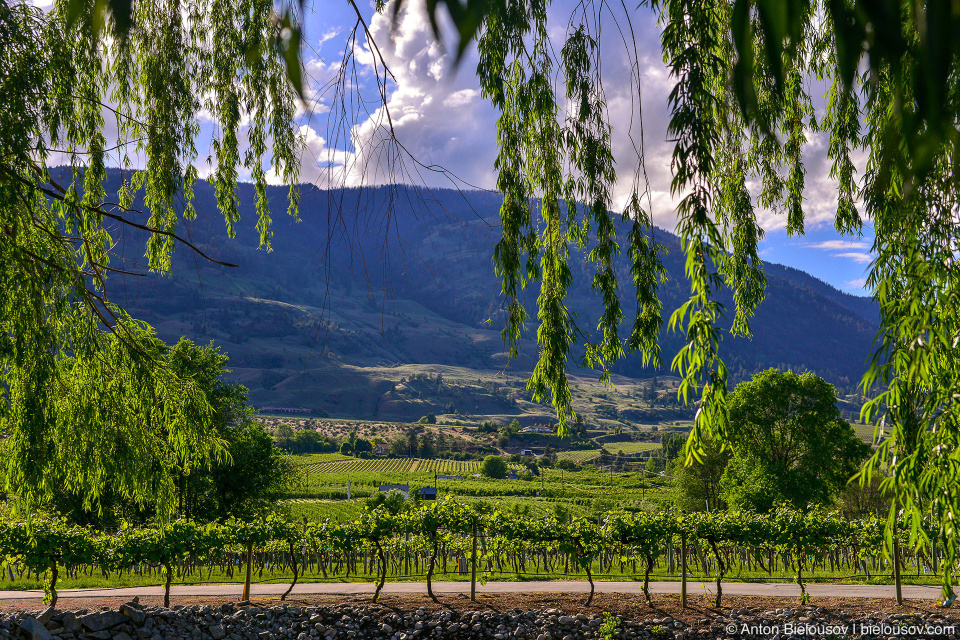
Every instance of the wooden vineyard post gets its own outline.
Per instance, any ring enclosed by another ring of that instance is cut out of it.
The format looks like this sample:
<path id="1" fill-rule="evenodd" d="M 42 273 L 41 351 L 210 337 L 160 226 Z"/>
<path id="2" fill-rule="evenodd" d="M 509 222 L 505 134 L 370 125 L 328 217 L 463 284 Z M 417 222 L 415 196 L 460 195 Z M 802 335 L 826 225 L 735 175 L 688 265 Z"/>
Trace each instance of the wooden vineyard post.
<path id="1" fill-rule="evenodd" d="M 242 597 L 242 601 L 249 601 L 250 595 L 251 573 L 253 550 L 253 544 L 249 543 L 247 551 L 246 568 L 246 573 Z"/>
<path id="2" fill-rule="evenodd" d="M 683 609 L 687 609 L 687 562 L 686 560 L 687 554 L 685 533 L 681 533 L 681 538 L 680 562 L 681 566 L 681 605 Z"/>
<path id="3" fill-rule="evenodd" d="M 899 543 L 896 529 L 894 530 L 893 545 L 893 565 L 896 593 L 896 601 L 898 605 L 903 605 L 900 565 Z"/>
<path id="4" fill-rule="evenodd" d="M 476 523 L 474 524 L 473 531 L 472 551 L 471 560 L 471 601 L 476 601 L 476 576 L 477 552 L 478 532 Z"/>

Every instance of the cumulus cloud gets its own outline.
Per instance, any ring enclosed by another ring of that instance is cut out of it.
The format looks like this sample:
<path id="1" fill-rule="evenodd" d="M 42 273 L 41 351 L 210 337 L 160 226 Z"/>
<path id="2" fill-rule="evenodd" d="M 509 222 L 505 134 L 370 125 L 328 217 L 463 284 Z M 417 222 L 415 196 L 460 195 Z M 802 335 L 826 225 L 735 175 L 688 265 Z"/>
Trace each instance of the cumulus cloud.
<path id="1" fill-rule="evenodd" d="M 327 106 L 324 119 L 308 119 L 301 130 L 308 138 L 301 169 L 302 179 L 326 187 L 398 182 L 423 183 L 433 186 L 452 186 L 451 175 L 462 177 L 466 183 L 490 189 L 495 184 L 494 161 L 496 156 L 495 135 L 496 112 L 481 97 L 468 59 L 455 71 L 448 55 L 436 40 L 423 2 L 406 2 L 394 23 L 391 8 L 372 16 L 368 28 L 379 49 L 374 50 L 360 37 L 352 50 L 340 50 L 338 61 L 325 64 L 314 58 L 305 63 L 314 78 L 315 103 Z M 340 87 L 361 96 L 360 102 L 340 101 L 336 82 L 338 73 L 348 74 Z M 367 109 L 370 104 L 378 102 L 384 81 L 387 93 L 386 106 Z M 390 73 L 385 73 L 376 55 L 379 50 Z"/>
<path id="2" fill-rule="evenodd" d="M 343 48 L 347 30 L 327 29 L 319 44 L 325 55 L 335 45 L 342 48 L 323 63 L 316 57 L 307 61 L 308 75 L 315 78 L 316 106 L 305 122 L 313 137 L 304 154 L 303 179 L 327 186 L 405 182 L 450 186 L 449 175 L 432 170 L 443 167 L 470 185 L 494 189 L 496 182 L 496 111 L 481 97 L 475 72 L 476 54 L 469 51 L 456 70 L 449 54 L 436 41 L 422 0 L 407 0 L 394 23 L 391 8 L 370 17 L 370 31 L 392 75 L 374 64 L 376 57 L 361 35 L 351 51 Z M 668 138 L 668 95 L 676 84 L 662 58 L 660 29 L 653 11 L 643 8 L 630 11 L 631 29 L 618 29 L 608 11 L 603 11 L 600 20 L 605 99 L 612 129 L 612 146 L 619 178 L 613 189 L 613 209 L 623 208 L 637 181 L 656 224 L 672 230 L 676 222 L 676 209 L 683 194 L 671 194 L 673 141 Z M 807 230 L 832 227 L 837 205 L 837 182 L 831 178 L 827 135 L 810 132 L 802 150 L 807 171 L 804 198 Z M 340 58 L 355 60 L 360 72 L 350 80 L 349 89 L 366 94 L 369 114 L 358 107 L 353 117 L 342 118 L 330 97 L 330 82 L 341 72 Z M 551 35 L 558 53 L 571 15 L 583 6 L 570 0 L 560 0 L 550 6 Z M 761 187 L 757 179 L 748 183 L 760 225 L 770 234 L 780 234 L 786 227 L 786 214 L 761 208 L 756 201 Z M 826 85 L 812 79 L 809 84 L 818 118 L 824 114 Z M 335 152 L 336 161 L 315 159 L 320 139 L 324 152 Z M 379 83 L 386 83 L 387 109 L 379 105 Z M 854 154 L 857 169 L 864 167 L 864 154 Z M 391 124 L 400 148 L 391 143 L 389 133 Z M 625 43 L 619 35 L 632 32 L 636 36 Z M 862 252 L 869 247 L 848 247 Z M 637 166 L 641 154 L 646 162 Z"/>

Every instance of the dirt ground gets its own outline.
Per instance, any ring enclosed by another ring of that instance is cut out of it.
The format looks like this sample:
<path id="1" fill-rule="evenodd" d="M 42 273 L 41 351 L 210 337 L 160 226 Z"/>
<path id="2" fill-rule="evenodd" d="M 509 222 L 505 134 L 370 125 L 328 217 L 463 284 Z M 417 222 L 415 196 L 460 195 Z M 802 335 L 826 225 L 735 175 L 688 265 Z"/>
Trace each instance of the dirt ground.
<path id="1" fill-rule="evenodd" d="M 713 600 L 706 601 L 702 596 L 688 596 L 688 609 L 681 609 L 679 595 L 654 595 L 650 607 L 639 594 L 597 593 L 590 607 L 586 607 L 584 594 L 537 593 L 513 594 L 479 594 L 476 602 L 471 602 L 467 594 L 447 594 L 440 596 L 440 604 L 433 603 L 426 594 L 387 594 L 381 597 L 379 605 L 397 611 L 423 609 L 429 611 L 443 610 L 464 611 L 491 610 L 503 612 L 515 609 L 523 610 L 556 608 L 568 613 L 611 613 L 627 620 L 639 621 L 669 616 L 695 626 L 703 619 L 735 609 L 758 608 L 762 610 L 787 609 L 797 610 L 812 607 L 823 607 L 833 614 L 843 613 L 852 617 L 881 617 L 887 615 L 938 611 L 949 618 L 958 618 L 958 611 L 951 609 L 937 609 L 934 602 L 929 600 L 908 600 L 900 607 L 891 599 L 843 598 L 812 598 L 807 605 L 801 606 L 796 598 L 736 596 L 724 597 L 721 609 L 713 609 Z M 299 606 L 321 606 L 347 603 L 356 606 L 374 604 L 369 595 L 335 596 L 290 597 L 286 603 Z M 66 610 L 116 608 L 128 599 L 119 598 L 62 598 L 57 604 L 57 609 Z M 195 597 L 179 597 L 171 599 L 171 606 L 188 606 L 200 604 L 219 605 L 237 601 L 226 598 Z M 39 599 L 0 601 L 0 611 L 24 610 L 38 611 L 44 608 Z M 267 607 L 281 604 L 278 597 L 254 599 L 254 604 Z M 140 602 L 148 606 L 162 605 L 161 597 L 141 597 Z"/>

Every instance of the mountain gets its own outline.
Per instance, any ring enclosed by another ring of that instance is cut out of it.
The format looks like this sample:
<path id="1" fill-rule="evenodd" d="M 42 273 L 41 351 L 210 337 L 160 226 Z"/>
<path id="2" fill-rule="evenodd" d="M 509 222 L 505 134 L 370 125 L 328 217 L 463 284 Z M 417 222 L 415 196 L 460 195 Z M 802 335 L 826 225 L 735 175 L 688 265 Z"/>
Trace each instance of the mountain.
<path id="1" fill-rule="evenodd" d="M 248 386 L 255 406 L 293 407 L 353 418 L 414 419 L 430 410 L 489 415 L 549 415 L 549 408 L 532 403 L 522 381 L 535 360 L 536 288 L 525 293 L 531 320 L 518 360 L 508 364 L 502 339 L 502 298 L 491 260 L 499 234 L 499 195 L 485 192 L 427 191 L 404 187 L 328 192 L 304 185 L 299 222 L 286 215 L 286 188 L 269 188 L 274 251 L 259 250 L 252 184 L 238 187 L 241 215 L 235 239 L 228 238 L 209 183 L 196 184 L 197 219 L 182 223 L 177 232 L 215 259 L 240 265 L 233 269 L 212 264 L 181 245 L 174 251 L 172 276 L 110 277 L 108 294 L 135 316 L 151 323 L 165 340 L 174 341 L 184 334 L 200 344 L 213 340 L 229 354 L 234 379 Z M 767 264 L 768 289 L 752 323 L 753 339 L 725 337 L 720 347 L 734 382 L 770 367 L 817 372 L 846 393 L 852 393 L 865 366 L 877 325 L 873 301 L 845 294 L 798 270 Z M 608 392 L 596 387 L 596 372 L 576 369 L 577 354 L 570 360 L 579 402 L 590 403 L 594 414 L 631 412 L 653 420 L 670 414 L 645 414 L 640 399 L 642 380 L 660 376 L 654 395 L 670 390 L 669 362 L 683 344 L 683 336 L 667 331 L 668 316 L 689 295 L 678 239 L 667 231 L 655 229 L 655 239 L 669 250 L 663 260 L 670 276 L 660 289 L 665 311 L 661 342 L 667 371 L 645 369 L 636 353 L 615 364 L 616 388 Z M 594 333 L 600 306 L 599 296 L 591 290 L 592 265 L 575 252 L 570 260 L 574 279 L 567 301 L 582 332 Z M 115 251 L 126 260 L 142 263 L 146 237 L 142 232 L 126 229 L 117 232 Z M 625 315 L 624 334 L 629 330 L 632 283 L 625 260 L 618 263 Z M 120 188 L 120 172 L 110 171 L 108 193 Z M 732 319 L 733 299 L 727 291 L 721 298 Z M 685 412 L 665 400 L 668 409 L 680 415 Z"/>

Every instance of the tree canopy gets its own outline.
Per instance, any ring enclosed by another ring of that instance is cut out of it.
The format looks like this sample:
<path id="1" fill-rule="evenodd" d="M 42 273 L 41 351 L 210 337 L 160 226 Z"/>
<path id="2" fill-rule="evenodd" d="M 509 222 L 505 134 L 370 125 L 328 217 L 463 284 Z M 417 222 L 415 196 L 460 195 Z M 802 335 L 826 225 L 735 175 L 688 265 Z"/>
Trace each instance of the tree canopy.
<path id="1" fill-rule="evenodd" d="M 116 443 L 91 443 L 81 455 L 96 455 L 99 450 L 112 457 L 104 464 L 103 491 L 93 502 L 82 488 L 68 482 L 69 472 L 52 478 L 51 499 L 42 505 L 76 523 L 117 526 L 122 522 L 143 522 L 174 511 L 177 516 L 201 520 L 212 520 L 230 517 L 252 517 L 261 513 L 283 494 L 292 480 L 293 470 L 260 423 L 252 419 L 252 410 L 247 407 L 247 388 L 225 381 L 227 357 L 211 344 L 201 348 L 184 338 L 171 347 L 158 345 L 159 353 L 180 379 L 189 381 L 204 397 L 211 414 L 198 425 L 204 438 L 186 448 L 188 456 L 195 457 L 212 448 L 216 455 L 206 460 L 194 460 L 189 468 L 176 463 L 178 451 L 162 438 L 162 423 L 157 423 L 159 431 L 152 440 L 153 460 L 130 459 L 129 451 L 137 441 L 149 434 L 134 427 L 109 435 Z M 123 486 L 127 474 L 146 463 L 153 463 L 155 479 L 143 494 L 133 494 Z M 18 494 L 30 486 L 13 484 L 12 488 Z M 156 461 L 171 460 L 161 467 Z M 62 455 L 71 456 L 67 449 Z M 105 437 L 110 432 L 100 431 Z"/>
<path id="2" fill-rule="evenodd" d="M 270 247 L 270 214 L 266 200 L 266 160 L 290 186 L 289 212 L 297 214 L 298 141 L 293 126 L 294 92 L 287 80 L 280 36 L 284 25 L 270 3 L 90 2 L 75 0 L 56 2 L 49 12 L 22 2 L 0 4 L 0 131 L 0 433 L 3 437 L 5 487 L 34 504 L 49 498 L 54 487 L 64 487 L 83 496 L 88 507 L 96 504 L 109 477 L 120 495 L 142 502 L 157 500 L 166 514 L 173 506 L 172 467 L 187 473 L 195 466 L 207 464 L 224 449 L 211 422 L 212 408 L 197 382 L 181 375 L 149 328 L 129 317 L 108 297 L 107 274 L 117 271 L 143 272 L 138 266 L 111 262 L 112 247 L 132 227 L 149 232 L 146 270 L 167 272 L 174 243 L 192 244 L 176 235 L 179 220 L 196 215 L 192 205 L 201 111 L 215 120 L 211 180 L 230 236 L 238 216 L 236 188 L 240 167 L 247 169 L 256 185 L 261 245 Z M 113 156 L 128 175 L 119 194 L 104 193 L 105 166 Z M 63 185 L 50 177 L 48 162 L 72 164 L 72 179 Z M 238 132 L 242 120 L 249 123 L 249 146 L 241 156 Z M 135 193 L 144 210 L 133 209 Z"/>
<path id="3" fill-rule="evenodd" d="M 680 397 L 700 402 L 687 448 L 689 460 L 702 455 L 705 440 L 731 445 L 727 371 L 722 358 L 720 322 L 730 320 L 733 334 L 750 336 L 750 320 L 764 296 L 765 279 L 757 245 L 764 234 L 755 217 L 757 205 L 785 214 L 788 234 L 804 233 L 805 143 L 813 133 L 827 136 L 831 178 L 837 182 L 836 229 L 842 233 L 860 235 L 865 217 L 874 226 L 873 260 L 868 281 L 880 309 L 880 332 L 862 386 L 874 395 L 862 414 L 891 437 L 868 462 L 863 480 L 888 467 L 886 485 L 897 493 L 889 512 L 888 549 L 898 506 L 906 509 L 914 544 L 931 544 L 931 532 L 953 562 L 960 551 L 955 523 L 960 515 L 960 404 L 954 394 L 960 380 L 960 281 L 957 277 L 960 139 L 960 41 L 952 35 L 960 25 L 960 7 L 944 2 L 771 0 L 649 0 L 662 28 L 661 48 L 675 85 L 669 95 L 673 194 L 680 199 L 677 225 L 691 290 L 688 301 L 670 315 L 669 327 L 685 334 L 687 343 L 670 363 L 681 378 Z M 555 48 L 546 1 L 439 1 L 460 19 L 459 38 L 477 38 L 479 56 L 478 75 L 483 93 L 498 109 L 498 188 L 503 195 L 502 236 L 493 259 L 507 300 L 504 335 L 514 355 L 529 318 L 519 298 L 524 287 L 539 282 L 537 325 L 539 358 L 529 384 L 536 400 L 551 397 L 563 432 L 573 411 L 565 366 L 572 343 L 585 341 L 585 364 L 604 368 L 630 348 L 641 352 L 646 363 L 659 364 L 661 248 L 654 243 L 640 146 L 633 194 L 621 214 L 634 225 L 624 243 L 613 234 L 611 186 L 624 172 L 614 166 L 599 47 L 599 10 L 579 3 L 567 23 L 562 45 Z M 579 326 L 563 303 L 571 278 L 570 255 L 581 249 L 595 265 L 594 285 L 605 306 L 594 333 Z M 618 333 L 625 314 L 611 257 L 624 250 L 629 255 L 636 298 L 629 335 Z M 829 87 L 825 113 L 817 115 L 807 79 L 822 79 Z M 726 310 L 718 300 L 724 287 L 731 289 L 736 308 Z M 618 31 L 631 35 L 631 11 L 624 6 Z M 640 66 L 627 34 L 624 51 L 632 65 Z M 858 178 L 854 157 L 866 156 L 865 170 Z M 939 525 L 931 531 L 922 521 L 930 514 Z M 747 188 L 748 180 L 760 185 L 756 197 Z"/>
<path id="4" fill-rule="evenodd" d="M 487 455 L 484 459 L 481 465 L 481 473 L 489 478 L 502 479 L 507 476 L 508 468 L 506 463 L 503 458 L 497 455 Z"/>
<path id="5" fill-rule="evenodd" d="M 753 376 L 752 380 L 738 384 L 729 399 L 730 434 L 733 456 L 722 477 L 723 499 L 732 508 L 766 512 L 779 503 L 786 503 L 795 508 L 805 508 L 811 504 L 831 504 L 857 472 L 870 453 L 870 447 L 861 440 L 850 425 L 841 418 L 834 387 L 812 373 L 798 374 L 771 369 Z"/>

